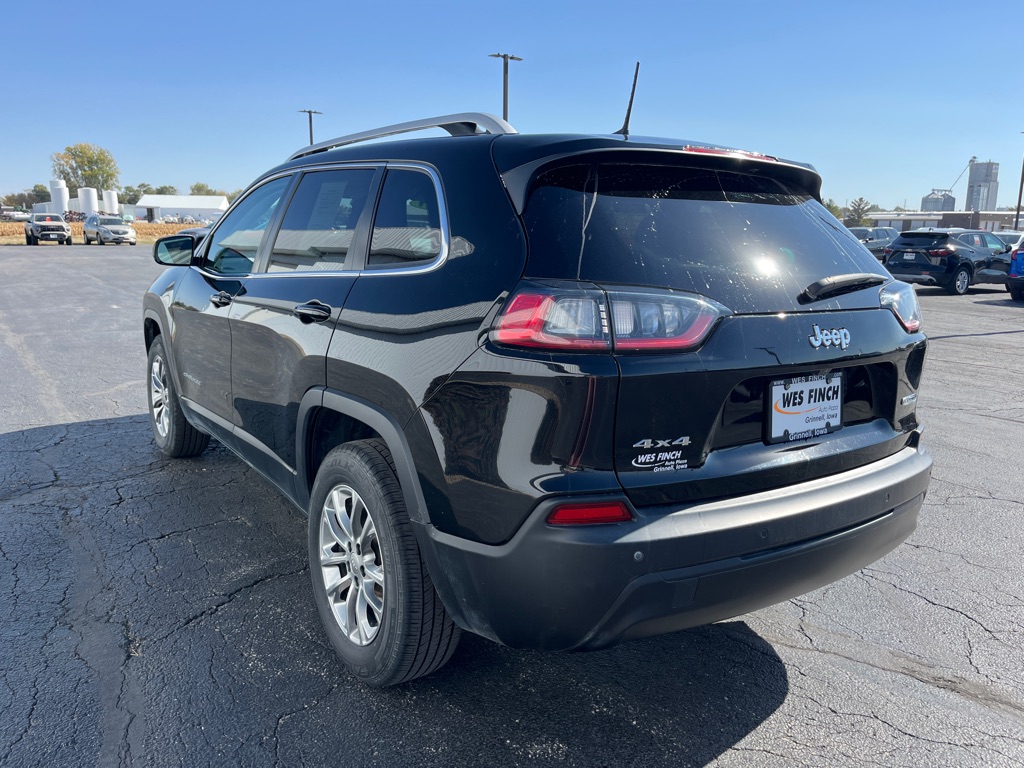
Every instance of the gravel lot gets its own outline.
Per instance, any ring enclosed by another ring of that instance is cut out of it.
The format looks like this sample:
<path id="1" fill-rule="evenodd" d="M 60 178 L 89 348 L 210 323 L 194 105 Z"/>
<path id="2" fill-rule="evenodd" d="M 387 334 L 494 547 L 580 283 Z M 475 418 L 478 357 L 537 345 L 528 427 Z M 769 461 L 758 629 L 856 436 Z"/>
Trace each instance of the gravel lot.
<path id="1" fill-rule="evenodd" d="M 936 467 L 919 527 L 909 542 L 875 565 L 825 589 L 732 621 L 589 654 L 557 655 L 512 651 L 466 635 L 452 662 L 433 677 L 381 692 L 354 684 L 328 648 L 312 603 L 305 559 L 305 521 L 257 475 L 219 446 L 195 460 L 168 462 L 152 446 L 145 403 L 141 295 L 159 269 L 146 246 L 95 248 L 0 246 L 0 765 L 616 765 L 1024 765 L 1024 511 L 1017 477 L 1024 411 L 1019 392 L 1024 376 L 1024 304 L 1014 305 L 1002 289 L 982 287 L 961 298 L 920 288 L 930 346 L 920 407 Z"/>

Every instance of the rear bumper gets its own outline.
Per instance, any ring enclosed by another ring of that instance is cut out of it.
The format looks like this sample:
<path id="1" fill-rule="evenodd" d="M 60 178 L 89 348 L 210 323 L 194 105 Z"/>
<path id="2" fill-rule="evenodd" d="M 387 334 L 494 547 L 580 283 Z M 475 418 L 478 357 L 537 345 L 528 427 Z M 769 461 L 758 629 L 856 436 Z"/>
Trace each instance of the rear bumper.
<path id="1" fill-rule="evenodd" d="M 932 286 L 940 285 L 945 286 L 949 284 L 952 280 L 937 280 L 935 276 L 931 275 L 920 275 L 896 273 L 892 273 L 895 278 L 903 282 Z"/>
<path id="2" fill-rule="evenodd" d="M 541 503 L 512 540 L 498 547 L 475 543 L 424 526 L 420 532 L 434 581 L 449 612 L 460 626 L 509 646 L 555 650 L 591 650 L 624 640 L 665 633 L 736 616 L 813 590 L 856 571 L 890 552 L 914 531 L 930 478 L 931 459 L 914 439 L 913 446 L 864 467 L 793 486 L 732 499 L 634 511 L 636 520 L 618 525 L 559 527 L 547 525 L 546 517 L 558 500 Z"/>

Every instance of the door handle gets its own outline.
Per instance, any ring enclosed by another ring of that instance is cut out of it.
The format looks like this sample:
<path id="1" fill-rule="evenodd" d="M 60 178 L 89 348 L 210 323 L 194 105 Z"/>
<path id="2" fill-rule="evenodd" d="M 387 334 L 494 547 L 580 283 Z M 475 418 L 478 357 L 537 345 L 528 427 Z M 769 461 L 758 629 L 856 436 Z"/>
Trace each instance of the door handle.
<path id="1" fill-rule="evenodd" d="M 302 322 L 306 323 L 327 321 L 331 316 L 332 312 L 331 307 L 316 300 L 294 307 L 293 312 Z"/>
<path id="2" fill-rule="evenodd" d="M 233 298 L 231 295 L 224 291 L 220 291 L 210 297 L 210 302 L 215 306 L 219 308 L 223 308 L 232 302 Z"/>

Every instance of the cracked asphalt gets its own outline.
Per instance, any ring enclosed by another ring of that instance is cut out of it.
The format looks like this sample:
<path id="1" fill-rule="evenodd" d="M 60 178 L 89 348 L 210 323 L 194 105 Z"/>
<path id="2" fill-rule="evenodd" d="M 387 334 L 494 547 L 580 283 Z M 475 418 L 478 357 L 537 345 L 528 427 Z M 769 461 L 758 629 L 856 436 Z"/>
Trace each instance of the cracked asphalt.
<path id="1" fill-rule="evenodd" d="M 512 651 L 466 635 L 450 664 L 430 678 L 379 692 L 360 687 L 342 669 L 326 643 L 311 599 L 303 519 L 259 476 L 219 446 L 191 461 L 166 461 L 152 445 L 145 401 L 140 295 L 159 270 L 146 247 L 5 246 L 0 255 L 0 766 L 82 765 L 415 766 L 443 765 L 1024 766 L 1024 505 L 1017 480 L 1024 408 L 1019 391 L 1024 375 L 1024 308 L 1001 289 L 981 287 L 962 298 L 920 288 L 930 346 L 919 409 L 936 466 L 918 529 L 909 541 L 872 567 L 817 592 L 731 621 L 589 654 L 562 655 Z"/>

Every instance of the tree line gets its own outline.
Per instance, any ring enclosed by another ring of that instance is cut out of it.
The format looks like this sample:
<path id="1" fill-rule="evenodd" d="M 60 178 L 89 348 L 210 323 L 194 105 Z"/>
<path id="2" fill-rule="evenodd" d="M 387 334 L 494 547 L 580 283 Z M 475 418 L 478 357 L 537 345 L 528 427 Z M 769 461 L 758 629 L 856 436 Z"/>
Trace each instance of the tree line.
<path id="1" fill-rule="evenodd" d="M 101 190 L 118 190 L 119 203 L 134 204 L 145 194 L 174 195 L 180 194 L 176 186 L 170 185 L 153 186 L 145 182 L 134 185 L 120 185 L 120 172 L 114 157 L 108 150 L 93 144 L 81 143 L 66 147 L 64 151 L 54 153 L 51 157 L 53 178 L 62 180 L 66 183 L 70 197 L 76 197 L 80 188 L 85 187 Z M 34 204 L 51 202 L 50 187 L 40 183 L 24 191 L 5 195 L 0 200 L 1 204 L 29 210 Z M 189 189 L 190 195 L 224 196 L 231 202 L 242 190 L 226 191 L 216 189 L 203 182 L 195 182 Z"/>

